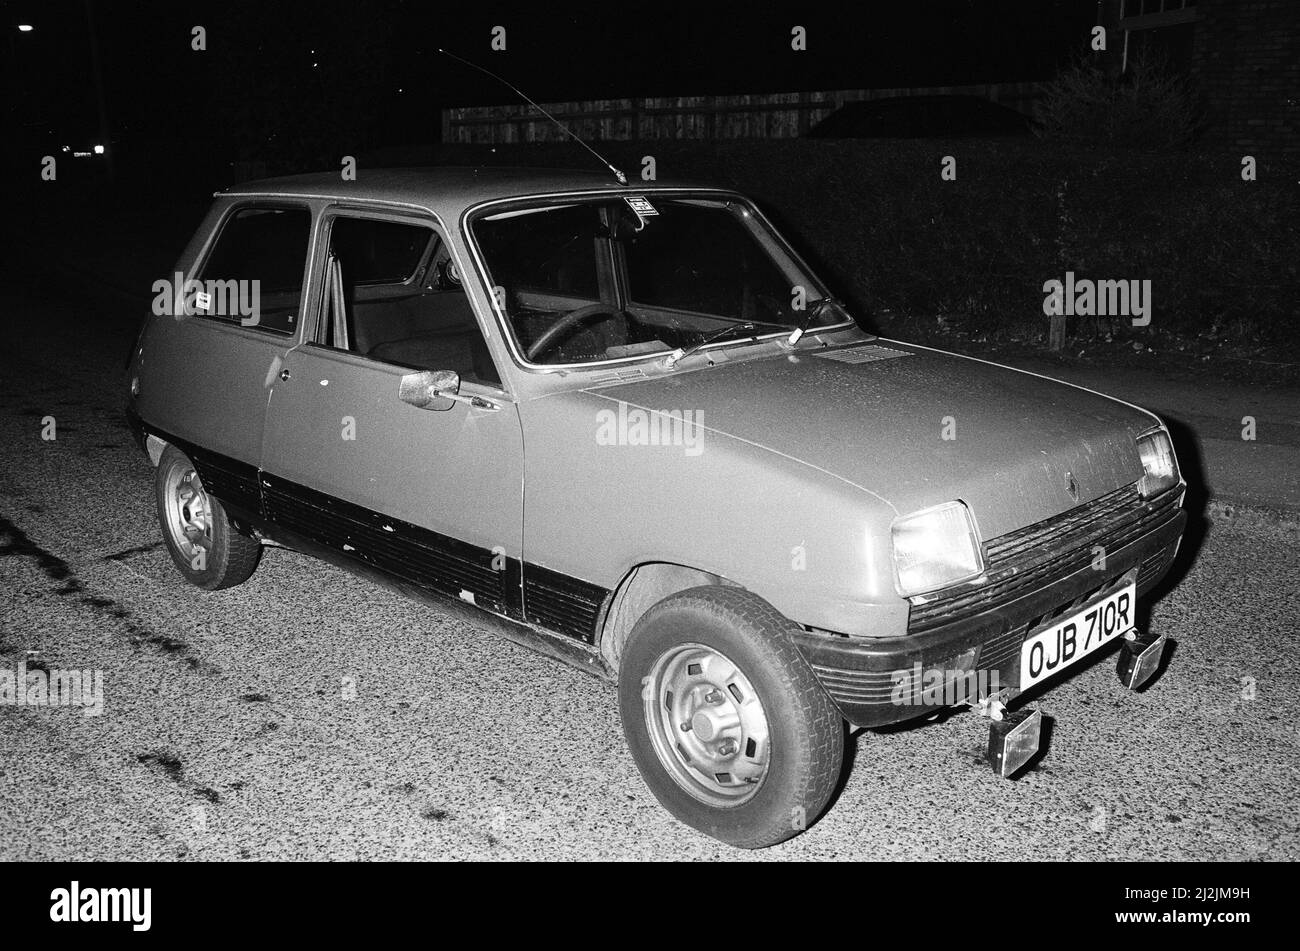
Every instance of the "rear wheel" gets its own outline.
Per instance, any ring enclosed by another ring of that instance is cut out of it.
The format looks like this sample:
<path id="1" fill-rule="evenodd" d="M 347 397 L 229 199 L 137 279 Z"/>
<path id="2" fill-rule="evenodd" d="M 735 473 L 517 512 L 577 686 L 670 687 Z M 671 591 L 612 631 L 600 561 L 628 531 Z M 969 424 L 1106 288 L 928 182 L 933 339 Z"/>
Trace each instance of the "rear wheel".
<path id="1" fill-rule="evenodd" d="M 624 648 L 619 669 L 620 708 L 625 735 L 642 776 L 659 801 L 680 820 L 702 832 L 741 848 L 762 848 L 790 838 L 812 824 L 829 802 L 843 765 L 845 724 L 788 635 L 792 623 L 759 597 L 738 587 L 706 586 L 685 591 L 660 601 L 637 622 Z"/>
<path id="2" fill-rule="evenodd" d="M 164 541 L 177 568 L 188 581 L 207 590 L 217 590 L 242 583 L 253 573 L 260 559 L 261 545 L 256 539 L 240 534 L 231 525 L 219 501 L 205 491 L 196 469 L 186 455 L 173 446 L 168 446 L 161 456 L 155 477 L 156 507 Z"/>

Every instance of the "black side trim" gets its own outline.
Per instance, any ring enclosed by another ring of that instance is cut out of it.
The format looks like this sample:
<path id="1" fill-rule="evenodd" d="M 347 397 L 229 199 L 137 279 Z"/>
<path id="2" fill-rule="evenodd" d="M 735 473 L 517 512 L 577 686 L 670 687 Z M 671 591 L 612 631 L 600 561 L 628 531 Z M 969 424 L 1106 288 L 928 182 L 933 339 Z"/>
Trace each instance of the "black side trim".
<path id="1" fill-rule="evenodd" d="M 596 628 L 601 609 L 610 593 L 608 589 L 532 564 L 524 564 L 523 571 L 525 609 L 529 620 L 592 644 L 595 640 Z"/>
<path id="2" fill-rule="evenodd" d="M 266 519 L 310 540 L 382 570 L 399 579 L 450 598 L 467 601 L 485 609 L 521 619 L 520 561 L 345 501 L 264 472 L 261 477 L 264 512 Z"/>
<path id="3" fill-rule="evenodd" d="M 215 495 L 220 500 L 242 510 L 261 513 L 261 502 L 258 487 L 258 470 L 256 466 L 243 463 L 222 455 L 182 444 L 177 444 L 194 463 L 205 490 Z"/>
<path id="4" fill-rule="evenodd" d="M 256 526 L 261 533 L 293 550 L 297 550 L 440 611 L 461 619 L 470 625 L 498 633 L 511 641 L 606 680 L 615 680 L 614 674 L 596 649 L 576 639 L 488 612 L 455 598 L 446 597 L 428 588 L 401 580 L 388 572 L 315 542 L 305 537 L 268 522 L 259 522 Z"/>

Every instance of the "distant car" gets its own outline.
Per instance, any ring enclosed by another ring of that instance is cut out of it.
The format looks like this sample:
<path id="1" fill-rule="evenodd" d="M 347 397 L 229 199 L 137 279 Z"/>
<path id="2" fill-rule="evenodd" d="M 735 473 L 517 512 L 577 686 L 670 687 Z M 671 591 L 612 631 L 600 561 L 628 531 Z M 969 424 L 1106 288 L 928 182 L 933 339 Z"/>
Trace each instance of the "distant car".
<path id="1" fill-rule="evenodd" d="M 1033 131 L 1034 120 L 1023 113 L 981 97 L 964 95 L 922 95 L 891 97 L 846 103 L 811 128 L 807 136 L 815 138 L 922 138 L 1026 135 Z"/>
<path id="2" fill-rule="evenodd" d="M 11 149 L 7 149 L 7 160 L 17 169 L 36 168 L 41 175 L 66 184 L 99 186 L 105 182 L 110 164 L 119 147 L 116 140 L 102 139 L 84 132 L 61 132 L 49 129 L 28 127 L 15 130 Z"/>
<path id="3" fill-rule="evenodd" d="M 865 333 L 747 198 L 728 190 L 662 183 L 621 186 L 600 175 L 495 169 L 371 171 L 355 183 L 322 174 L 257 182 L 223 191 L 158 295 L 129 360 L 128 416 L 155 467 L 160 532 L 182 576 L 211 591 L 247 580 L 267 544 L 299 549 L 472 617 L 548 654 L 615 681 L 627 743 L 651 791 L 683 822 L 736 846 L 765 847 L 800 832 L 826 808 L 842 770 L 846 724 L 873 728 L 965 705 L 991 716 L 990 760 L 1006 776 L 1038 750 L 1037 711 L 1006 709 L 1014 697 L 1100 649 L 1122 641 L 1121 678 L 1136 688 L 1156 669 L 1164 638 L 1136 631 L 1136 600 L 1169 568 L 1184 528 L 1183 483 L 1166 430 L 1152 414 L 1081 388 Z M 501 757 L 528 738 L 525 723 L 500 731 Z"/>

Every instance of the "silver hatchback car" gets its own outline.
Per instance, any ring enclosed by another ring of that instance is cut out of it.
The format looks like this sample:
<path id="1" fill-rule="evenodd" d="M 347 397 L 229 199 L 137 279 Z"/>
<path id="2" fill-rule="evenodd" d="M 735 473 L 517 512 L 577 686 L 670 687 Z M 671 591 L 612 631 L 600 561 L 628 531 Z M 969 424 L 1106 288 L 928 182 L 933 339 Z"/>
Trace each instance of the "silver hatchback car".
<path id="1" fill-rule="evenodd" d="M 729 190 L 680 184 L 616 184 L 605 175 L 501 169 L 373 170 L 354 183 L 321 174 L 256 182 L 223 191 L 157 296 L 129 361 L 128 417 L 154 466 L 161 533 L 182 576 L 207 590 L 242 583 L 271 543 L 309 553 L 427 599 L 616 683 L 627 744 L 650 790 L 681 821 L 738 847 L 765 847 L 799 833 L 825 810 L 843 771 L 846 726 L 878 727 L 965 705 L 990 718 L 989 761 L 1009 777 L 1039 749 L 1039 713 L 1008 708 L 1021 693 L 1117 642 L 1119 677 L 1136 690 L 1158 669 L 1164 637 L 1138 630 L 1137 601 L 1171 566 L 1184 528 L 1183 483 L 1167 431 L 1153 414 L 1075 386 L 866 333 L 748 199 Z"/>

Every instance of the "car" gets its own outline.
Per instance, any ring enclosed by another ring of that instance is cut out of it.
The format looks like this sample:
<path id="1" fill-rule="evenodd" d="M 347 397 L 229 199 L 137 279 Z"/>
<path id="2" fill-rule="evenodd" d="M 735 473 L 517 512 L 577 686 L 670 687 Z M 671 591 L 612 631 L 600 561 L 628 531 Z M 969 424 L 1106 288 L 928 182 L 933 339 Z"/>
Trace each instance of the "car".
<path id="1" fill-rule="evenodd" d="M 604 173 L 487 168 L 370 170 L 351 182 L 324 173 L 259 181 L 222 190 L 169 278 L 162 279 L 127 364 L 127 418 L 152 464 L 160 533 L 182 577 L 207 591 L 243 583 L 272 545 L 320 557 L 614 682 L 627 746 L 649 789 L 683 823 L 739 848 L 768 847 L 802 832 L 826 810 L 842 777 L 849 728 L 878 728 L 961 707 L 988 718 L 991 768 L 1010 777 L 1039 750 L 1041 714 L 1023 701 L 1095 652 L 1119 645 L 1118 673 L 1131 689 L 1143 686 L 1160 665 L 1165 635 L 1138 630 L 1137 603 L 1170 568 L 1185 528 L 1184 483 L 1166 427 L 1152 413 L 1075 386 L 866 332 L 748 198 L 731 190 L 690 183 L 619 183 Z"/>

